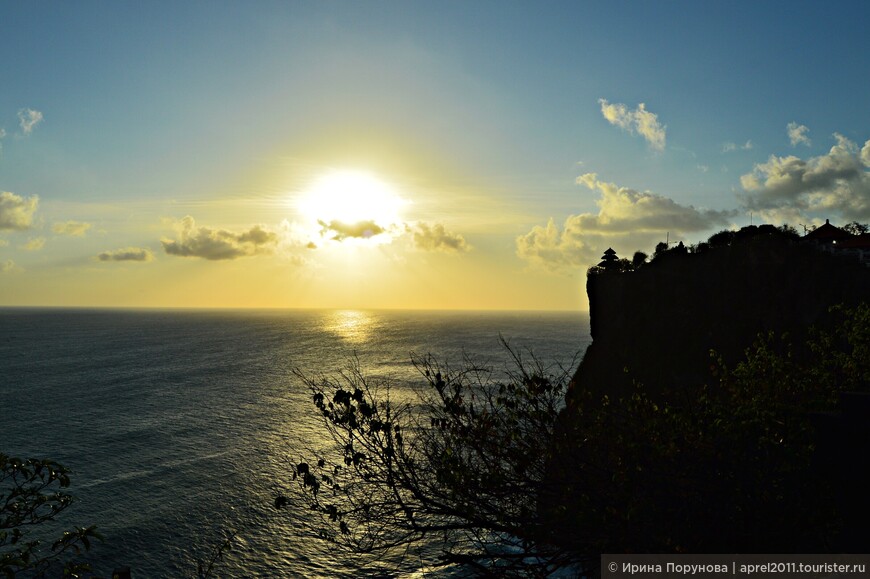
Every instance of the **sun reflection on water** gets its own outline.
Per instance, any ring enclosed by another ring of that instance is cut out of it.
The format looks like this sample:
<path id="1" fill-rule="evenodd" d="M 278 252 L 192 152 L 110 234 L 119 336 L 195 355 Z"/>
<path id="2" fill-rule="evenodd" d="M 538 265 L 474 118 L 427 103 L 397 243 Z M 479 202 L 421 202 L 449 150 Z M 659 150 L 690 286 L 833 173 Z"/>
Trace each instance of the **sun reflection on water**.
<path id="1" fill-rule="evenodd" d="M 323 322 L 323 329 L 339 337 L 344 340 L 353 344 L 362 344 L 367 342 L 373 337 L 374 323 L 374 316 L 367 312 L 358 310 L 336 310 L 325 315 Z"/>

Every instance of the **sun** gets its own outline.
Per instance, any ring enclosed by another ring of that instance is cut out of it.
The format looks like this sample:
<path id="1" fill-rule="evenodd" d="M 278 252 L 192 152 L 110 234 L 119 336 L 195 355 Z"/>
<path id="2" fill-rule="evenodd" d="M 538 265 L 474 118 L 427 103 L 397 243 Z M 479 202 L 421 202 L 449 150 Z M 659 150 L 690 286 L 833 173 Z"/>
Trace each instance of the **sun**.
<path id="1" fill-rule="evenodd" d="M 357 170 L 337 170 L 318 177 L 298 200 L 297 208 L 302 216 L 313 222 L 324 224 L 337 222 L 347 225 L 363 223 L 375 223 L 383 228 L 400 222 L 400 211 L 405 202 L 398 194 L 393 187 L 370 173 Z"/>

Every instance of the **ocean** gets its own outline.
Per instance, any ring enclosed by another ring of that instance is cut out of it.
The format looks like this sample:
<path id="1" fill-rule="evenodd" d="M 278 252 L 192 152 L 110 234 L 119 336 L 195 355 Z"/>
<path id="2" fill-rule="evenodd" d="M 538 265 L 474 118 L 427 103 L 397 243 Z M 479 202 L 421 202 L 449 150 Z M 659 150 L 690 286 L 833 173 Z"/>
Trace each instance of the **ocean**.
<path id="1" fill-rule="evenodd" d="M 51 458 L 74 470 L 70 491 L 77 500 L 58 520 L 63 528 L 96 524 L 106 541 L 96 542 L 87 557 L 98 576 L 109 577 L 115 567 L 129 566 L 135 579 L 196 577 L 197 559 L 207 560 L 230 532 L 238 533 L 214 577 L 335 577 L 365 574 L 358 561 L 337 555 L 315 537 L 318 521 L 306 515 L 302 505 L 276 512 L 273 498 L 290 487 L 290 465 L 309 455 L 303 450 L 323 440 L 309 392 L 292 373 L 295 367 L 310 375 L 334 374 L 356 357 L 365 373 L 392 380 L 396 388 L 413 390 L 426 384 L 410 364 L 411 353 L 430 354 L 441 361 L 459 365 L 464 354 L 506 368 L 508 357 L 499 342 L 499 334 L 521 351 L 530 350 L 543 361 L 569 363 L 574 355 L 583 352 L 591 339 L 585 313 L 268 310 L 263 311 L 58 309 L 0 308 L 0 452 L 13 456 Z M 449 576 L 448 570 L 434 570 L 423 554 L 413 555 L 426 577 Z"/>

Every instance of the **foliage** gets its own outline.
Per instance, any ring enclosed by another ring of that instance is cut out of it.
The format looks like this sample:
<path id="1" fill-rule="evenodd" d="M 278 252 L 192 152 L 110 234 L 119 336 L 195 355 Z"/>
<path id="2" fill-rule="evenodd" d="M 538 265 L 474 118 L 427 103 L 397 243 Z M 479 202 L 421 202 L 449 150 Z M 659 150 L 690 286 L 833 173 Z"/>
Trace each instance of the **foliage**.
<path id="1" fill-rule="evenodd" d="M 839 391 L 870 389 L 870 308 L 866 304 L 851 310 L 834 308 L 833 315 L 840 318 L 827 331 L 817 331 L 806 344 L 790 344 L 786 338 L 763 334 L 747 352 L 744 360 L 730 369 L 714 353 L 710 353 L 714 381 L 708 386 L 683 391 L 669 399 L 654 399 L 638 384 L 632 395 L 616 400 L 583 392 L 575 393 L 564 427 L 559 436 L 551 470 L 552 482 L 544 496 L 543 511 L 553 533 L 551 539 L 567 550 L 586 552 L 812 552 L 825 546 L 840 524 L 830 483 L 812 465 L 817 436 L 812 421 L 812 413 L 832 409 Z"/>
<path id="2" fill-rule="evenodd" d="M 55 462 L 41 459 L 18 459 L 0 453 L 0 570 L 7 578 L 23 572 L 29 577 L 43 577 L 50 573 L 54 576 L 62 566 L 63 577 L 79 577 L 84 572 L 91 571 L 88 564 L 66 559 L 70 553 L 77 555 L 89 549 L 91 539 L 100 537 L 94 526 L 65 531 L 52 544 L 47 553 L 40 549 L 40 541 L 31 538 L 27 529 L 53 520 L 71 505 L 73 499 L 65 490 L 70 484 L 70 470 Z"/>
<path id="3" fill-rule="evenodd" d="M 537 514 L 537 497 L 545 472 L 556 420 L 563 403 L 570 370 L 543 366 L 535 358 L 528 362 L 508 348 L 516 368 L 499 377 L 493 368 L 468 361 L 458 371 L 442 365 L 429 356 L 412 358 L 425 381 L 425 389 L 414 402 L 393 399 L 388 385 L 365 377 L 356 361 L 337 378 L 311 378 L 298 371 L 297 376 L 307 384 L 334 446 L 332 455 L 327 452 L 296 464 L 292 477 L 325 524 L 321 536 L 356 554 L 380 553 L 438 543 L 441 562 L 461 564 L 482 573 L 541 575 L 570 561 L 565 552 L 538 541 L 543 532 Z M 277 497 L 276 508 L 290 504 L 286 496 Z"/>
<path id="4" fill-rule="evenodd" d="M 636 251 L 632 258 L 632 265 L 635 270 L 641 266 L 646 263 L 648 257 L 647 254 L 641 251 Z"/>
<path id="5" fill-rule="evenodd" d="M 859 235 L 867 233 L 870 229 L 870 225 L 866 224 L 862 224 L 856 221 L 853 221 L 843 226 L 842 229 L 847 232 L 853 235 Z"/>
<path id="6" fill-rule="evenodd" d="M 357 361 L 336 378 L 298 376 L 307 384 L 333 446 L 298 462 L 292 469 L 293 487 L 322 519 L 321 537 L 352 553 L 378 555 L 436 544 L 442 561 L 463 564 L 485 575 L 543 576 L 563 566 L 591 569 L 601 552 L 818 552 L 841 527 L 830 482 L 813 465 L 817 436 L 811 415 L 833 408 L 839 391 L 870 390 L 870 305 L 850 309 L 833 308 L 830 325 L 812 332 L 808 341 L 792 345 L 787 336 L 760 335 L 740 363 L 728 368 L 714 352 L 710 353 L 711 382 L 664 397 L 651 397 L 639 383 L 628 397 L 613 398 L 585 389 L 573 392 L 570 407 L 562 408 L 569 375 L 564 369 L 555 374 L 535 361 L 528 365 L 512 352 L 517 369 L 500 379 L 491 368 L 468 362 L 456 372 L 427 357 L 413 359 L 427 385 L 419 400 L 401 400 L 384 383 L 365 377 Z M 279 495 L 275 507 L 289 507 L 291 500 Z"/>

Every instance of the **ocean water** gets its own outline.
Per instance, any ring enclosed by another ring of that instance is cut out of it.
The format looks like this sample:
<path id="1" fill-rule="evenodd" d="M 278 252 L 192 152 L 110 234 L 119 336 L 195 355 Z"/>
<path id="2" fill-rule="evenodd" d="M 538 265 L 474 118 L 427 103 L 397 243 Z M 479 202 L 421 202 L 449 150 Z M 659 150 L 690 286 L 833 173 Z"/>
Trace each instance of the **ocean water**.
<path id="1" fill-rule="evenodd" d="M 108 577 L 116 566 L 130 566 L 135 579 L 196 577 L 196 560 L 206 560 L 231 530 L 238 535 L 213 577 L 323 577 L 358 576 L 371 570 L 332 552 L 316 537 L 316 519 L 306 516 L 302 504 L 277 512 L 272 506 L 275 495 L 290 486 L 289 466 L 309 455 L 303 451 L 323 439 L 308 391 L 291 372 L 296 367 L 309 374 L 336 372 L 356 356 L 366 374 L 391 378 L 397 388 L 413 390 L 425 384 L 410 364 L 410 353 L 431 354 L 441 361 L 458 364 L 465 353 L 502 368 L 508 359 L 498 340 L 500 334 L 520 350 L 531 349 L 541 360 L 568 362 L 590 342 L 587 316 L 579 313 L 505 313 L 354 311 L 164 311 L 0 308 L 0 452 L 16 456 L 53 458 L 74 470 L 70 491 L 77 499 L 58 521 L 65 527 L 96 524 L 106 539 L 87 554 L 99 575 Z M 440 575 L 420 553 L 417 558 L 427 577 Z"/>

